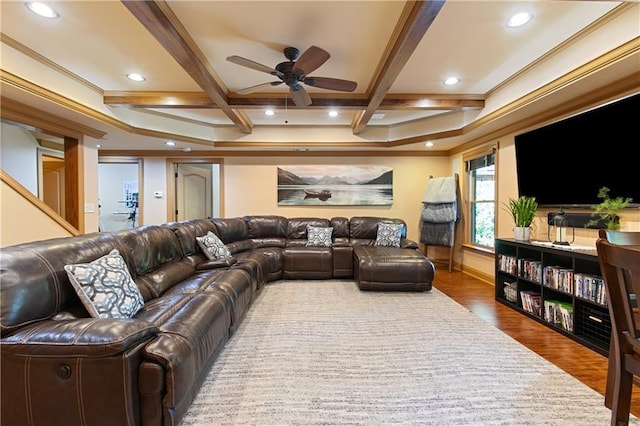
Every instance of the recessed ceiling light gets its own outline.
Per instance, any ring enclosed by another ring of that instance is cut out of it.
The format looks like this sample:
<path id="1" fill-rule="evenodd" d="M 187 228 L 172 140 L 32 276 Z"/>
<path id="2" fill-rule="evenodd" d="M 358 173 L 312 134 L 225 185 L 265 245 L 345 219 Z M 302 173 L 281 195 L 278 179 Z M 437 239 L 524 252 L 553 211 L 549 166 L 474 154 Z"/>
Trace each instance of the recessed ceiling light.
<path id="1" fill-rule="evenodd" d="M 145 77 L 140 74 L 136 73 L 131 73 L 127 74 L 127 76 L 128 78 L 134 81 L 140 82 L 145 81 Z"/>
<path id="2" fill-rule="evenodd" d="M 264 111 L 264 114 L 268 116 L 272 116 L 275 115 L 275 111 L 272 109 L 268 109 Z"/>
<path id="3" fill-rule="evenodd" d="M 97 144 L 96 146 L 97 148 L 101 148 L 103 146 L 101 144 Z"/>
<path id="4" fill-rule="evenodd" d="M 432 142 L 426 142 L 425 145 L 427 147 L 433 147 L 434 145 L 434 143 Z"/>
<path id="5" fill-rule="evenodd" d="M 370 117 L 373 119 L 383 119 L 385 117 L 385 113 L 375 113 Z"/>
<path id="6" fill-rule="evenodd" d="M 174 146 L 177 144 L 173 141 L 167 141 L 166 140 L 165 145 L 170 146 Z"/>
<path id="7" fill-rule="evenodd" d="M 328 115 L 331 117 L 337 117 L 338 115 L 338 111 L 334 110 L 332 110 L 328 112 Z"/>
<path id="8" fill-rule="evenodd" d="M 452 76 L 450 76 L 445 79 L 443 83 L 445 85 L 453 85 L 457 84 L 460 80 L 459 78 Z"/>
<path id="9" fill-rule="evenodd" d="M 30 10 L 35 13 L 43 17 L 50 18 L 58 18 L 59 14 L 48 5 L 42 2 L 26 2 L 25 5 Z"/>
<path id="10" fill-rule="evenodd" d="M 531 20 L 532 16 L 530 13 L 526 12 L 520 12 L 511 16 L 508 20 L 506 24 L 507 26 L 512 28 L 519 27 L 526 24 L 527 23 Z"/>

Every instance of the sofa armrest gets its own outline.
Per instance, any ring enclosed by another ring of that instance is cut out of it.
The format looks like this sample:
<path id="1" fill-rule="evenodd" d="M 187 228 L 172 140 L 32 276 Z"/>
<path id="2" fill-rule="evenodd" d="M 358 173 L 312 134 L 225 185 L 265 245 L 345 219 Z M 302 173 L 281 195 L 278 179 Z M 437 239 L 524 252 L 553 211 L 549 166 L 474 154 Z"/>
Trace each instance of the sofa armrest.
<path id="1" fill-rule="evenodd" d="M 418 243 L 412 240 L 408 239 L 402 239 L 401 242 L 400 247 L 402 248 L 406 248 L 419 249 L 419 247 Z"/>
<path id="2" fill-rule="evenodd" d="M 238 262 L 236 257 L 232 257 L 225 259 L 219 259 L 207 260 L 200 263 L 195 267 L 196 272 L 197 271 L 210 270 L 214 269 L 227 268 Z"/>
<path id="3" fill-rule="evenodd" d="M 2 338 L 1 343 L 2 352 L 20 356 L 46 356 L 105 357 L 125 352 L 145 340 L 153 338 L 159 331 L 157 327 L 147 321 L 136 319 L 109 319 L 84 318 L 62 321 L 50 320 L 40 321 L 24 327 L 9 335 Z"/>

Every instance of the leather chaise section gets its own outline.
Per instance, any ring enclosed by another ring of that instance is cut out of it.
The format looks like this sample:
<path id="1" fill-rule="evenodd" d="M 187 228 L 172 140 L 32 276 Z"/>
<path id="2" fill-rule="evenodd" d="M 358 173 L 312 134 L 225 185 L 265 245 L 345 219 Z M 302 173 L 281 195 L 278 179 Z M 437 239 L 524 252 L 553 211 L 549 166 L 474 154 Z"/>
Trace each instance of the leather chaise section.
<path id="1" fill-rule="evenodd" d="M 359 246 L 354 248 L 354 278 L 360 290 L 387 290 L 420 291 L 430 290 L 435 269 L 431 261 L 416 250 L 402 248 Z"/>

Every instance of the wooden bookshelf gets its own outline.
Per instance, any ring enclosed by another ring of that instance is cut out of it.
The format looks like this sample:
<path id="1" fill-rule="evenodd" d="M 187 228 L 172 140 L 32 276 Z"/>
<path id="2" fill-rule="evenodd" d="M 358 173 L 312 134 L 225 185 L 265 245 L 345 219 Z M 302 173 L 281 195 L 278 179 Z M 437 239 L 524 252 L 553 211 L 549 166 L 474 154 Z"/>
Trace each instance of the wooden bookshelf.
<path id="1" fill-rule="evenodd" d="M 557 247 L 542 243 L 517 241 L 509 239 L 497 239 L 495 247 L 495 299 L 499 302 L 606 356 L 608 352 L 611 332 L 611 324 L 596 250 Z"/>

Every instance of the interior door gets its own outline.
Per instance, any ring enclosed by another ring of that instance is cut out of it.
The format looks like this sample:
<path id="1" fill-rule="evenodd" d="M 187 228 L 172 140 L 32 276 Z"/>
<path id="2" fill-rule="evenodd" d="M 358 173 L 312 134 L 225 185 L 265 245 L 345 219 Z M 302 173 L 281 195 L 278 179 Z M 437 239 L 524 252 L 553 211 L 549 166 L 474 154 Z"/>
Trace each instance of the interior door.
<path id="1" fill-rule="evenodd" d="M 212 168 L 210 164 L 195 164 L 179 163 L 176 167 L 176 220 L 199 219 L 207 218 L 212 216 Z"/>

